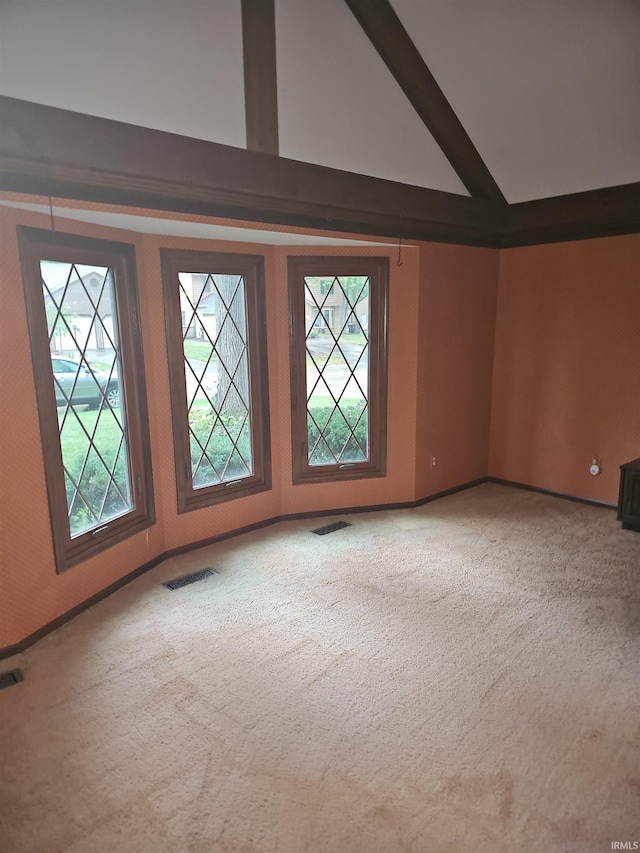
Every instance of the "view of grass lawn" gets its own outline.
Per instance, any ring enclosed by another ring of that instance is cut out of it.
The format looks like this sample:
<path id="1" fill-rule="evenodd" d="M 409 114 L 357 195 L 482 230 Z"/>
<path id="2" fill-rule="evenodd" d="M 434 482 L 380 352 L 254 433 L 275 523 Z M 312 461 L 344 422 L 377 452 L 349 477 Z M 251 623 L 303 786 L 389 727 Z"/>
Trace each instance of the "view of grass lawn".
<path id="1" fill-rule="evenodd" d="M 201 341 L 186 339 L 183 344 L 185 357 L 188 359 L 194 359 L 206 362 L 213 348 L 209 341 Z M 215 363 L 217 360 L 215 353 L 210 363 Z"/>
<path id="2" fill-rule="evenodd" d="M 102 413 L 96 410 L 86 411 L 77 411 L 79 421 L 71 411 L 67 414 L 61 436 L 62 452 L 65 466 L 72 476 L 77 476 L 89 445 L 89 440 L 82 427 L 82 425 L 91 436 L 95 427 L 96 431 L 93 441 L 107 464 L 111 466 L 115 458 L 122 434 L 119 421 L 120 409 L 105 409 Z M 59 422 L 61 426 L 65 410 L 61 407 L 58 411 Z M 96 427 L 99 415 L 100 419 Z"/>
<path id="3" fill-rule="evenodd" d="M 329 396 L 323 396 L 314 394 L 309 402 L 309 407 L 312 411 L 318 408 L 323 408 L 327 406 L 333 407 L 335 403 L 333 399 Z M 364 401 L 362 397 L 357 398 L 342 398 L 339 405 L 358 406 L 362 407 Z"/>
<path id="4" fill-rule="evenodd" d="M 306 357 L 306 362 L 307 366 L 322 368 L 328 363 L 330 365 L 344 365 L 345 362 L 343 357 L 337 353 L 329 357 L 329 353 L 314 352 L 312 357 L 308 351 Z"/>
<path id="5" fill-rule="evenodd" d="M 351 333 L 345 332 L 341 334 L 337 331 L 335 333 L 341 343 L 352 344 L 360 344 L 364 345 L 368 342 L 366 336 L 361 332 Z M 309 335 L 309 339 L 311 340 L 315 339 L 320 341 L 325 340 L 332 341 L 332 335 L 328 332 L 320 333 L 312 331 Z"/>
<path id="6" fill-rule="evenodd" d="M 76 535 L 92 525 L 97 520 L 104 520 L 115 516 L 128 508 L 129 498 L 129 487 L 126 443 L 118 453 L 122 434 L 119 419 L 121 415 L 119 409 L 107 409 L 100 411 L 77 411 L 78 418 L 71 411 L 67 414 L 61 434 L 61 446 L 64 465 L 68 475 L 65 479 L 68 505 L 71 511 L 70 526 L 72 535 Z M 101 461 L 100 455 L 110 470 L 115 466 L 114 478 L 117 489 L 111 483 L 108 473 Z M 82 496 L 74 496 L 75 490 L 72 480 L 81 487 Z M 58 412 L 59 422 L 62 426 L 65 411 L 62 407 Z M 93 436 L 93 445 L 90 449 L 89 436 Z"/>
<path id="7" fill-rule="evenodd" d="M 126 446 L 121 449 L 116 463 L 116 458 L 122 437 L 120 408 L 100 411 L 79 411 L 67 413 L 61 433 L 61 442 L 64 465 L 69 475 L 66 479 L 67 497 L 71 511 L 70 523 L 72 535 L 76 535 L 94 523 L 96 517 L 102 519 L 113 517 L 126 509 L 121 496 L 112 484 L 95 447 L 109 469 L 115 464 L 114 479 L 121 493 L 128 501 L 129 489 Z M 333 463 L 338 456 L 343 461 L 360 461 L 363 457 L 362 449 L 367 447 L 367 412 L 361 414 L 366 401 L 357 398 L 340 400 L 340 411 L 334 409 L 334 400 L 327 396 L 314 396 L 308 404 L 316 424 L 309 418 L 308 439 L 311 447 L 315 446 L 319 435 L 316 423 L 322 429 L 324 438 L 315 451 L 312 464 Z M 227 466 L 227 478 L 247 474 L 247 469 L 220 422 L 207 449 L 217 470 L 221 471 Z M 215 416 L 207 400 L 195 400 L 191 407 L 190 424 L 201 443 L 206 444 Z M 238 436 L 238 448 L 249 465 L 251 456 L 249 422 L 241 426 L 232 416 L 222 416 L 232 436 Z M 213 469 L 206 463 L 199 465 L 196 487 L 216 480 Z M 197 465 L 202 453 L 201 447 L 192 439 L 192 464 Z M 77 496 L 71 479 L 80 485 L 82 497 Z M 59 422 L 62 426 L 64 408 L 58 410 Z M 349 427 L 355 428 L 357 443 L 353 440 Z M 89 449 L 92 434 L 95 448 Z"/>
<path id="8" fill-rule="evenodd" d="M 95 370 L 110 371 L 112 367 L 112 362 L 108 362 L 103 360 L 98 360 L 90 359 L 90 366 Z M 114 373 L 117 374 L 117 365 L 114 369 Z"/>
<path id="9" fill-rule="evenodd" d="M 188 359 L 193 359 L 206 362 L 212 350 L 212 345 L 207 341 L 188 340 L 183 342 L 185 357 Z M 333 354 L 330 358 L 328 353 L 318 352 L 314 352 L 313 359 L 318 367 L 323 367 L 328 362 L 329 365 L 339 365 L 344 363 L 344 359 L 338 354 Z M 360 344 L 365 345 L 367 341 L 363 334 L 343 334 L 340 338 L 340 343 L 355 344 Z M 308 366 L 313 366 L 313 362 L 310 355 L 307 353 L 306 361 Z M 215 354 L 211 360 L 211 364 L 217 363 L 217 357 Z M 324 338 L 330 340 L 329 335 Z"/>
<path id="10" fill-rule="evenodd" d="M 350 344 L 361 344 L 363 345 L 367 343 L 367 339 L 361 331 L 356 333 L 345 333 L 340 336 L 340 342 Z"/>

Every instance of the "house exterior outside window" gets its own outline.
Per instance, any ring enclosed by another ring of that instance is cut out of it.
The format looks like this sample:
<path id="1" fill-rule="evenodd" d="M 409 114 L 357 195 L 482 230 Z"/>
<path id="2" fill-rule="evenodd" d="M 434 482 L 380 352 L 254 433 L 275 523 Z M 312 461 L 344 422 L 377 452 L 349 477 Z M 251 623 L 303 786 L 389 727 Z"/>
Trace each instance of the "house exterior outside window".
<path id="1" fill-rule="evenodd" d="M 298 483 L 385 475 L 386 470 L 386 418 L 388 257 L 353 257 L 317 258 L 305 256 L 289 258 L 290 356 L 291 372 L 293 481 Z"/>
<path id="2" fill-rule="evenodd" d="M 135 251 L 132 245 L 22 227 L 18 234 L 54 549 L 58 572 L 68 568 L 154 523 L 154 510 L 144 368 L 136 282 Z"/>

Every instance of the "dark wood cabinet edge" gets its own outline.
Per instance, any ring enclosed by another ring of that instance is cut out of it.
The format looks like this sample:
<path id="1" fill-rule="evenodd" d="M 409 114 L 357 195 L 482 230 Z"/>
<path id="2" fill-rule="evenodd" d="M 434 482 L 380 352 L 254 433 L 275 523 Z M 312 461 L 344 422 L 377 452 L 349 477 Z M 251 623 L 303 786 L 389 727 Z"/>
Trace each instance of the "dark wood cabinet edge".
<path id="1" fill-rule="evenodd" d="M 478 486 L 488 482 L 540 493 L 553 497 L 574 501 L 606 509 L 615 509 L 616 505 L 492 477 L 482 477 L 413 501 L 395 502 L 371 505 L 347 507 L 279 515 L 226 532 L 165 551 L 55 619 L 17 643 L 0 649 L 0 659 L 7 658 L 21 653 L 38 641 L 86 610 L 168 559 L 254 531 L 285 521 L 370 512 L 394 509 L 411 509 Z"/>
<path id="2" fill-rule="evenodd" d="M 635 473 L 640 471 L 640 457 L 619 466 L 620 470 L 619 490 L 617 510 L 617 520 L 622 522 L 622 529 L 636 532 L 640 532 L 640 519 L 637 512 L 630 512 L 631 508 L 631 498 L 627 481 L 627 477 L 631 476 Z"/>
<path id="3" fill-rule="evenodd" d="M 638 458 L 622 464 L 619 466 L 620 470 L 640 470 L 640 458 Z"/>

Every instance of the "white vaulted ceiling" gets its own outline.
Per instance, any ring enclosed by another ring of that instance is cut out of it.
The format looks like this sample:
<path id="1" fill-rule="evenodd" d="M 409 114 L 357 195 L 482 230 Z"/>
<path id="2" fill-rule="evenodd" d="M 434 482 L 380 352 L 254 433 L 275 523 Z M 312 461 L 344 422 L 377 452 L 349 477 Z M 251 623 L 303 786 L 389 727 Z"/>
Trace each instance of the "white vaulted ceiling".
<path id="1" fill-rule="evenodd" d="M 424 0 L 391 0 L 393 6 L 509 203 L 640 181 L 640 2 L 636 0 Z"/>
<path id="2" fill-rule="evenodd" d="M 391 0 L 392 5 L 507 200 L 514 202 L 640 181 L 640 2 L 636 0 Z M 0 0 L 0 94 L 6 95 L 240 147 L 245 147 L 242 38 L 239 0 Z M 464 195 L 466 190 L 343 0 L 275 0 L 280 156 Z"/>
<path id="3" fill-rule="evenodd" d="M 459 194 L 468 194 L 460 179 L 388 70 L 343 0 L 276 0 L 276 29 L 280 154 L 291 158 Z"/>
<path id="4" fill-rule="evenodd" d="M 26 100 L 240 147 L 245 146 L 245 127 L 240 0 L 28 0 L 0 0 L 0 93 Z"/>

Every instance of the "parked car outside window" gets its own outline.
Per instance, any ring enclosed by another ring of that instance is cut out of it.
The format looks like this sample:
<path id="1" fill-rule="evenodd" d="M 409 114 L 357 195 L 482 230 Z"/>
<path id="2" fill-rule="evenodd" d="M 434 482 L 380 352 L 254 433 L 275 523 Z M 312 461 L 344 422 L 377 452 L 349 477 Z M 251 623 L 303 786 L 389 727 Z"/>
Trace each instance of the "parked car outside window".
<path id="1" fill-rule="evenodd" d="M 56 403 L 58 407 L 66 406 L 69 401 L 73 405 L 86 405 L 90 408 L 99 408 L 105 405 L 118 409 L 120 405 L 120 389 L 117 375 L 109 375 L 109 371 L 95 370 L 91 369 L 71 359 L 52 355 L 52 366 L 55 382 Z"/>

